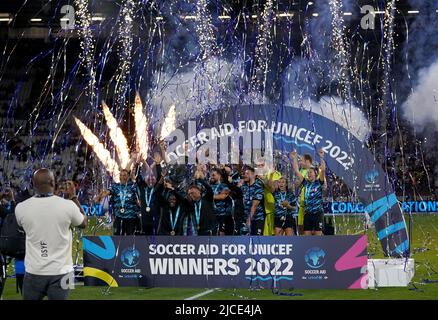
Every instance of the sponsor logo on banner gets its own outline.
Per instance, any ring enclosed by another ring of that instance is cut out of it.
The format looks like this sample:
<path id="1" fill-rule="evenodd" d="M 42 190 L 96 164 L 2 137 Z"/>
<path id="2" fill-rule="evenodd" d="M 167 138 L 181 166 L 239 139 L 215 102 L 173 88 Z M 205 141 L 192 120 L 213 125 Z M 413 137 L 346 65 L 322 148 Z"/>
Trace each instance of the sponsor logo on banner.
<path id="1" fill-rule="evenodd" d="M 373 169 L 371 170 L 370 170 L 366 173 L 366 177 L 365 177 L 367 182 L 371 184 L 375 184 L 377 181 L 379 174 L 377 170 Z"/>
<path id="2" fill-rule="evenodd" d="M 367 206 L 373 203 L 375 198 L 381 198 L 393 192 L 391 186 L 383 187 L 385 183 L 385 175 L 381 164 L 377 163 L 374 156 L 363 142 L 355 137 L 346 129 L 326 117 L 291 106 L 260 104 L 256 108 L 252 105 L 237 105 L 221 108 L 201 117 L 183 123 L 165 138 L 169 143 L 167 152 L 171 163 L 186 164 L 205 163 L 216 164 L 244 164 L 265 163 L 264 168 L 272 168 L 274 154 L 281 153 L 287 154 L 294 148 L 299 154 L 308 153 L 317 158 L 317 150 L 322 149 L 326 155 L 325 160 L 328 168 L 341 179 L 350 189 L 358 191 L 357 196 Z M 397 257 L 406 254 L 408 250 L 394 254 L 394 250 L 407 240 L 407 230 L 402 228 L 397 236 L 381 238 L 381 244 L 385 255 Z M 376 222 L 376 232 L 383 230 L 388 226 L 385 222 L 390 220 L 399 221 L 403 219 L 400 206 L 384 207 L 379 215 L 383 219 Z M 196 159 L 198 154 L 203 158 Z"/>
<path id="3" fill-rule="evenodd" d="M 318 247 L 313 247 L 306 252 L 305 257 L 306 264 L 311 268 L 315 269 L 319 268 L 323 266 L 325 262 L 325 258 L 326 254 L 324 250 Z"/>
<path id="4" fill-rule="evenodd" d="M 319 247 L 312 247 L 305 252 L 304 259 L 306 264 L 309 269 L 304 269 L 304 275 L 301 279 L 308 280 L 323 280 L 328 279 L 327 273 L 327 269 L 321 269 L 324 265 L 326 261 L 326 252 Z"/>
<path id="5" fill-rule="evenodd" d="M 141 270 L 140 268 L 136 268 L 140 261 L 140 252 L 134 247 L 129 247 L 125 249 L 124 249 L 121 254 L 120 259 L 122 265 L 120 278 L 133 278 L 142 277 L 141 274 Z"/>
<path id="6" fill-rule="evenodd" d="M 366 171 L 365 178 L 366 183 L 364 186 L 364 191 L 366 192 L 381 191 L 381 187 L 379 183 L 378 184 L 379 178 L 379 174 L 378 170 L 374 169 L 373 169 Z"/>

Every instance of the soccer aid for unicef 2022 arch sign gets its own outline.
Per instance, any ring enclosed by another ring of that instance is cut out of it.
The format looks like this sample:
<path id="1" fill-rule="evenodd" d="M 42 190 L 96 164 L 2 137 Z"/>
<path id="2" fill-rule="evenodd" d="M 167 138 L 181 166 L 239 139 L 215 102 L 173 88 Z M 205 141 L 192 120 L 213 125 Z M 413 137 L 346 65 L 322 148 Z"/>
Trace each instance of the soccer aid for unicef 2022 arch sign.
<path id="1" fill-rule="evenodd" d="M 109 237 L 84 237 L 84 274 L 87 285 L 104 284 L 116 286 L 150 286 L 223 287 L 244 288 L 261 283 L 264 287 L 327 288 L 364 288 L 367 259 L 366 252 L 367 241 L 365 236 L 295 237 L 226 237 Z M 364 144 L 345 129 L 329 119 L 302 109 L 287 106 L 256 105 L 223 108 L 186 123 L 170 134 L 168 156 L 179 162 L 187 160 L 181 152 L 187 143 L 189 147 L 189 161 L 194 161 L 194 149 L 210 149 L 210 155 L 215 154 L 225 158 L 216 159 L 220 163 L 237 163 L 241 152 L 245 157 L 245 148 L 253 150 L 259 148 L 269 152 L 279 151 L 285 155 L 295 148 L 300 154 L 315 152 L 322 147 L 326 154 L 325 160 L 329 169 L 342 179 L 360 198 L 375 227 L 384 252 L 387 256 L 396 257 L 407 256 L 409 249 L 405 221 L 393 190 L 385 180 L 384 172 Z M 181 261 L 165 260 L 166 254 L 150 258 L 150 245 L 167 244 L 191 244 L 195 246 L 194 259 L 201 258 L 201 275 L 196 274 L 199 265 L 192 265 L 192 274 L 176 276 L 158 261 L 170 261 L 173 269 L 180 262 L 179 268 L 184 268 Z M 218 246 L 220 252 L 222 243 L 229 245 L 243 245 L 246 249 L 243 257 L 217 256 L 217 261 L 203 261 L 216 258 L 203 255 L 203 246 L 209 244 Z M 250 246 L 255 243 L 292 245 L 293 250 L 286 254 L 276 255 L 250 253 Z M 223 275 L 209 274 L 211 268 L 218 268 L 220 274 L 225 262 L 228 271 Z M 246 147 L 236 140 L 236 136 L 245 143 L 250 136 L 251 145 Z M 253 265 L 256 270 L 247 270 Z"/>
<path id="2" fill-rule="evenodd" d="M 248 148 L 252 150 L 268 146 L 274 152 L 279 151 L 283 154 L 287 154 L 295 148 L 299 154 L 307 153 L 317 154 L 317 150 L 322 148 L 326 154 L 325 158 L 328 168 L 344 181 L 346 185 L 358 195 L 365 207 L 365 211 L 374 225 L 385 255 L 392 257 L 403 257 L 408 255 L 409 249 L 409 244 L 405 222 L 401 208 L 381 166 L 364 144 L 346 129 L 334 122 L 320 115 L 298 108 L 287 106 L 265 105 L 240 105 L 220 109 L 199 118 L 194 121 L 189 121 L 169 135 L 170 144 L 168 149 L 171 156 L 179 161 L 186 161 L 182 153 L 185 143 L 189 143 L 189 161 L 195 159 L 195 149 L 210 148 L 210 154 L 218 154 L 217 163 L 239 163 L 239 152 L 246 156 Z M 238 139 L 245 141 L 252 140 L 253 144 L 248 146 L 242 145 Z M 262 146 L 257 145 L 260 141 Z"/>

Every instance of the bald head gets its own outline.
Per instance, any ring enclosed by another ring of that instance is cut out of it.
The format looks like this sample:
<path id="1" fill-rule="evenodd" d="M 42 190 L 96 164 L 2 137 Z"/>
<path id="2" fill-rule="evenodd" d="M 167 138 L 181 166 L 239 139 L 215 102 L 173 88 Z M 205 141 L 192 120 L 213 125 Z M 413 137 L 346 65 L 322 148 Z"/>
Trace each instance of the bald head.
<path id="1" fill-rule="evenodd" d="M 49 169 L 43 168 L 34 172 L 33 177 L 33 184 L 34 188 L 37 193 L 53 193 L 55 188 L 55 179 L 53 174 Z"/>

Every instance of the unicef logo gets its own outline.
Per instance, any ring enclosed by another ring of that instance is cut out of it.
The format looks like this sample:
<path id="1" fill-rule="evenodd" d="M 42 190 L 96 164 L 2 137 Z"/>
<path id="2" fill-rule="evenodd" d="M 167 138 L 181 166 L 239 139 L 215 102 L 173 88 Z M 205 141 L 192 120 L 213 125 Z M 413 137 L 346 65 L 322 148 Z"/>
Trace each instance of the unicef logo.
<path id="1" fill-rule="evenodd" d="M 140 254 L 138 250 L 134 248 L 126 248 L 122 253 L 121 257 L 121 261 L 124 266 L 128 268 L 134 268 L 139 262 Z"/>
<path id="2" fill-rule="evenodd" d="M 314 247 L 306 251 L 305 257 L 304 257 L 306 262 L 309 267 L 314 269 L 319 268 L 323 266 L 325 262 L 325 258 L 326 254 L 324 250 L 318 247 Z"/>
<path id="3" fill-rule="evenodd" d="M 371 184 L 375 184 L 379 175 L 378 171 L 375 169 L 369 170 L 366 174 L 365 178 L 367 182 Z"/>

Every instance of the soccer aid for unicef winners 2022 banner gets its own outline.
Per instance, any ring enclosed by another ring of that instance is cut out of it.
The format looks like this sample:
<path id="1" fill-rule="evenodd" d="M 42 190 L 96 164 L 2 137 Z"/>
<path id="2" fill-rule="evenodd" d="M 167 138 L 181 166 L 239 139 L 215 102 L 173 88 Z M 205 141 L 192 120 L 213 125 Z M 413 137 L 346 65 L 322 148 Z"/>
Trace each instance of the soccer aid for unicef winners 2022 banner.
<path id="1" fill-rule="evenodd" d="M 180 129 L 175 130 L 165 139 L 170 143 L 167 152 L 170 161 L 175 161 L 180 164 L 196 164 L 196 158 L 202 163 L 221 164 L 238 164 L 241 160 L 243 164 L 251 165 L 262 159 L 267 167 L 272 167 L 273 163 L 273 132 L 271 128 L 268 128 L 266 121 L 262 120 L 250 120 L 246 121 L 238 121 L 236 127 L 231 123 L 226 123 L 211 127 L 204 128 L 197 133 L 196 121 L 188 121 L 186 130 Z M 240 151 L 242 151 L 242 157 L 240 160 Z"/>

